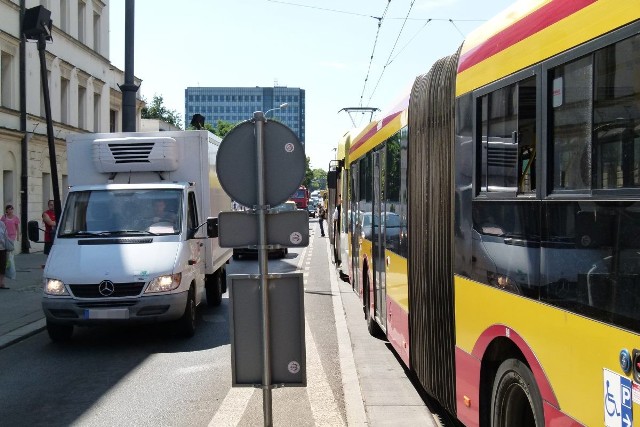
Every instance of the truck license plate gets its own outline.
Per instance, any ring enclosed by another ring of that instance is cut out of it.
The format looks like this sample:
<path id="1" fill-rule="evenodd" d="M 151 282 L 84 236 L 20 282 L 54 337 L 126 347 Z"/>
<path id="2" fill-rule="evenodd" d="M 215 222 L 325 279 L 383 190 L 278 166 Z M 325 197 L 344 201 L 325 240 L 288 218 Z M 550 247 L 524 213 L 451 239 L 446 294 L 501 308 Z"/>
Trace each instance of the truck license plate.
<path id="1" fill-rule="evenodd" d="M 129 310 L 125 308 L 120 308 L 116 309 L 84 309 L 84 319 L 129 319 Z"/>

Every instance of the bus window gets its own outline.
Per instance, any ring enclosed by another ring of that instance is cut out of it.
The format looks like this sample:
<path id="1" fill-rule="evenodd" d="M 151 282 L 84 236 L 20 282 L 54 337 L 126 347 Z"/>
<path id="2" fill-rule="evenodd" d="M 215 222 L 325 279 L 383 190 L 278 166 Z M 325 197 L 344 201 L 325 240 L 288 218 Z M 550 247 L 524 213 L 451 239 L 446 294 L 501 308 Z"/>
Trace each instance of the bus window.
<path id="1" fill-rule="evenodd" d="M 504 87 L 482 96 L 479 100 L 481 127 L 480 184 L 480 190 L 486 192 L 505 192 L 530 193 L 535 192 L 536 186 L 535 164 L 536 150 L 536 90 L 535 77 L 530 77 L 518 83 Z"/>
<path id="2" fill-rule="evenodd" d="M 594 174 L 594 186 L 599 189 L 640 187 L 640 87 L 638 80 L 637 71 L 640 67 L 640 36 L 637 35 L 596 52 L 594 60 L 594 87 L 593 142 L 596 160 Z"/>
<path id="3" fill-rule="evenodd" d="M 590 57 L 586 57 L 561 66 L 554 69 L 551 74 L 552 122 L 553 168 L 553 190 L 584 190 L 590 188 L 591 166 L 591 132 L 590 128 L 591 106 L 591 93 L 592 69 Z"/>

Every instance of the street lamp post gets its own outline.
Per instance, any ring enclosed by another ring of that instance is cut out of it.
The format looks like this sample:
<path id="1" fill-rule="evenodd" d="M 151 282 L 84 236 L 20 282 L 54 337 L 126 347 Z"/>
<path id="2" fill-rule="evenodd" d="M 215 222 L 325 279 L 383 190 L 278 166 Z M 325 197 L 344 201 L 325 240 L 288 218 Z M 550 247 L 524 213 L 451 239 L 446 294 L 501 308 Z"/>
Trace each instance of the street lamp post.
<path id="1" fill-rule="evenodd" d="M 288 103 L 283 103 L 278 107 L 267 110 L 264 114 L 265 120 L 266 118 L 268 113 L 279 110 L 284 109 L 288 107 Z"/>
<path id="2" fill-rule="evenodd" d="M 41 81 L 43 92 L 43 101 L 45 109 L 45 113 L 50 164 L 55 215 L 59 220 L 61 212 L 61 201 L 58 180 L 55 145 L 53 131 L 53 124 L 51 114 L 50 97 L 45 57 L 46 45 L 46 41 L 52 41 L 51 31 L 52 27 L 51 12 L 42 6 L 36 6 L 25 11 L 23 22 L 23 31 L 26 39 L 37 41 L 37 47 L 39 52 Z"/>

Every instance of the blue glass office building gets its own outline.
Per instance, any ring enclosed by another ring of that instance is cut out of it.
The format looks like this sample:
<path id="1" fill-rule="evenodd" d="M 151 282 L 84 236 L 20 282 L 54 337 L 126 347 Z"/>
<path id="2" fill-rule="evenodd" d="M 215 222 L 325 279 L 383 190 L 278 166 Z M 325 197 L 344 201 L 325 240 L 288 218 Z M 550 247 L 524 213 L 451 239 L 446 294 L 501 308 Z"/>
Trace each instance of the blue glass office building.
<path id="1" fill-rule="evenodd" d="M 233 123 L 237 123 L 252 118 L 255 111 L 267 111 L 277 107 L 286 102 L 288 107 L 270 112 L 266 118 L 275 118 L 290 127 L 298 137 L 303 144 L 305 140 L 305 90 L 299 88 L 277 87 L 188 87 L 185 91 L 185 121 L 188 126 L 193 115 L 199 113 L 205 117 L 205 122 L 215 126 L 218 120 L 222 120 Z"/>

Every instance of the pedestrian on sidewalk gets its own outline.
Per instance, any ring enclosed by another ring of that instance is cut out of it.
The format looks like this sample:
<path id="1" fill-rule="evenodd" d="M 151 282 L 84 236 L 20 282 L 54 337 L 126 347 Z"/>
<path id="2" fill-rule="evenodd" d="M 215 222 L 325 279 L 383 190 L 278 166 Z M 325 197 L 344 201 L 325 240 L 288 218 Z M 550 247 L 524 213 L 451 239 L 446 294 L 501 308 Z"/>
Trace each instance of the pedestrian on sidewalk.
<path id="1" fill-rule="evenodd" d="M 7 261 L 7 246 L 8 238 L 6 228 L 4 222 L 0 221 L 0 290 L 10 289 L 4 285 L 4 281 L 5 277 Z"/>
<path id="2" fill-rule="evenodd" d="M 321 233 L 321 237 L 325 237 L 324 226 L 324 221 L 326 217 L 326 211 L 322 202 L 319 205 L 318 212 L 319 224 Z"/>
<path id="3" fill-rule="evenodd" d="M 9 241 L 9 245 L 11 248 L 5 248 L 6 252 L 5 271 L 5 277 L 11 279 L 15 279 L 16 275 L 16 268 L 14 255 L 17 241 L 19 240 L 20 219 L 14 213 L 14 208 L 11 204 L 7 204 L 5 208 L 5 214 L 0 217 L 0 221 L 5 225 L 6 236 Z"/>
<path id="4" fill-rule="evenodd" d="M 44 248 L 44 254 L 48 255 L 53 244 L 55 227 L 56 227 L 56 217 L 54 207 L 54 200 L 48 200 L 48 210 L 42 214 L 42 218 L 45 225 Z"/>
<path id="5" fill-rule="evenodd" d="M 0 221 L 4 223 L 5 225 L 8 237 L 14 243 L 14 247 L 16 247 L 15 242 L 20 240 L 20 220 L 18 216 L 14 214 L 14 208 L 11 204 L 7 204 L 5 208 L 5 214 L 0 217 Z"/>

